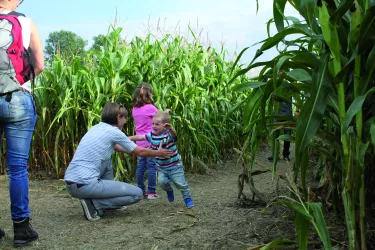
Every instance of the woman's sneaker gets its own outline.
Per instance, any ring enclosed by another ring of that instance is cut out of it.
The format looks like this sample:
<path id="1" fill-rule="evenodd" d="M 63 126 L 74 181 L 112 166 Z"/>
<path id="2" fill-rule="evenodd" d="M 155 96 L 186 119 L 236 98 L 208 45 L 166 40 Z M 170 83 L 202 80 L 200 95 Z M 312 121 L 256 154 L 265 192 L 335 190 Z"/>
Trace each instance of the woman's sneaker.
<path id="1" fill-rule="evenodd" d="M 173 190 L 171 191 L 167 191 L 167 197 L 169 202 L 173 202 L 174 200 L 174 194 Z"/>
<path id="2" fill-rule="evenodd" d="M 158 199 L 161 197 L 157 194 L 155 193 L 157 192 L 148 192 L 147 195 L 147 199 L 151 200 Z"/>
<path id="3" fill-rule="evenodd" d="M 183 201 L 185 201 L 185 204 L 187 208 L 190 208 L 194 207 L 194 203 L 191 198 L 187 198 Z"/>
<path id="4" fill-rule="evenodd" d="M 80 199 L 80 202 L 83 209 L 85 218 L 90 221 L 95 221 L 100 220 L 101 217 L 100 216 L 97 210 L 93 204 L 91 200 L 92 199 Z"/>

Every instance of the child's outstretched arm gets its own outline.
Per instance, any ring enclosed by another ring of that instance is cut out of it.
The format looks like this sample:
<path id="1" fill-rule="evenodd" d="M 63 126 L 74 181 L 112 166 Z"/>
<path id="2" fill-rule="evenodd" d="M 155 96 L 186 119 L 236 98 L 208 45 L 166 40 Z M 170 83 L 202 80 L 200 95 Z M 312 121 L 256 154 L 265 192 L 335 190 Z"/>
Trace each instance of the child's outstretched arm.
<path id="1" fill-rule="evenodd" d="M 146 140 L 146 137 L 143 135 L 137 135 L 133 136 L 129 136 L 128 138 L 132 141 L 139 141 Z"/>

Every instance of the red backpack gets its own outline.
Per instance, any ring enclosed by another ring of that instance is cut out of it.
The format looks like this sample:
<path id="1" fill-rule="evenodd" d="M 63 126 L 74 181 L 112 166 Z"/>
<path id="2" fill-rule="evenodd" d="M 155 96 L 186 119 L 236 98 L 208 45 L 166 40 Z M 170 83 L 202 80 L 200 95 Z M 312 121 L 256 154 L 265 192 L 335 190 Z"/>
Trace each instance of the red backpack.
<path id="1" fill-rule="evenodd" d="M 29 80 L 32 72 L 32 66 L 30 60 L 30 53 L 24 48 L 22 34 L 22 27 L 17 17 L 25 15 L 15 12 L 11 12 L 8 14 L 0 14 L 0 94 L 9 93 L 18 90 L 20 86 Z"/>

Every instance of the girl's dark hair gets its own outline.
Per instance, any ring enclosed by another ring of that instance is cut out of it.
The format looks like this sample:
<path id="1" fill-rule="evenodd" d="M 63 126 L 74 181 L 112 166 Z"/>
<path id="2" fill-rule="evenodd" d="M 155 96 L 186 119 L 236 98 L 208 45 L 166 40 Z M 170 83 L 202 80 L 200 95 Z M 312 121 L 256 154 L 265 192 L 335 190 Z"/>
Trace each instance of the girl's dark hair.
<path id="1" fill-rule="evenodd" d="M 153 92 L 152 88 L 149 84 L 145 83 L 140 83 L 135 90 L 133 97 L 133 107 L 141 107 L 145 105 L 146 104 L 153 104 Z"/>
<path id="2" fill-rule="evenodd" d="M 102 113 L 101 118 L 102 122 L 112 125 L 116 125 L 118 124 L 117 120 L 117 116 L 126 117 L 127 117 L 128 113 L 125 107 L 120 103 L 113 103 L 109 102 L 107 103 L 106 103 L 102 111 Z"/>

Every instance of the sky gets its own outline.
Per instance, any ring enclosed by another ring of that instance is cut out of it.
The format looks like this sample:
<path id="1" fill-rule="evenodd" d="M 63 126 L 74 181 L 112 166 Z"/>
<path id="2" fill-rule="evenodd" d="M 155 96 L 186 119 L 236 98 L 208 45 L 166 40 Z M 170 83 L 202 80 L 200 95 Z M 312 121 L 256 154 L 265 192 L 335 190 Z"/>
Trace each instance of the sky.
<path id="1" fill-rule="evenodd" d="M 118 26 L 123 28 L 123 37 L 129 41 L 135 36 L 145 37 L 148 29 L 155 32 L 158 23 L 164 32 L 174 34 L 178 33 L 184 35 L 188 34 L 187 30 L 189 24 L 196 33 L 201 35 L 203 42 L 217 48 L 223 43 L 229 53 L 228 60 L 234 59 L 235 52 L 239 53 L 243 48 L 251 46 L 267 37 L 267 31 L 266 24 L 272 16 L 272 10 L 273 0 L 259 0 L 259 10 L 257 14 L 255 0 L 171 0 L 89 0 L 66 0 L 62 1 L 46 0 L 25 0 L 17 10 L 33 20 L 37 26 L 44 46 L 49 34 L 54 31 L 66 30 L 74 32 L 88 42 L 89 47 L 92 43 L 92 38 L 100 34 L 107 34 L 109 26 L 114 23 L 117 10 Z M 243 56 L 241 62 L 245 64 L 250 62 L 260 45 L 249 48 Z M 278 54 L 275 50 L 264 53 L 257 61 L 266 61 Z M 299 17 L 296 11 L 288 5 L 284 14 Z"/>

